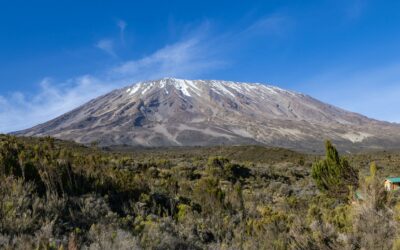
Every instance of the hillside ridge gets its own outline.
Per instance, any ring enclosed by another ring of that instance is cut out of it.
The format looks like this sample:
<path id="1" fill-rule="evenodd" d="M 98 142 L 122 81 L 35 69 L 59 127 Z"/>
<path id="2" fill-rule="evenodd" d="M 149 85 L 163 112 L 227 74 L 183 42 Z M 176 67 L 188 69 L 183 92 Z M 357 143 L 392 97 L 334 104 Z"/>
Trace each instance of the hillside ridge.
<path id="1" fill-rule="evenodd" d="M 400 125 L 375 120 L 356 113 L 347 111 L 325 103 L 307 95 L 260 83 L 247 83 L 213 80 L 189 80 L 173 78 L 163 78 L 163 79 L 139 82 L 101 96 L 53 120 L 26 130 L 17 132 L 16 135 L 35 136 L 51 136 L 87 144 L 95 141 L 104 146 L 119 145 L 143 146 L 147 147 L 237 145 L 258 144 L 296 149 L 304 151 L 314 151 L 320 149 L 321 142 L 326 139 L 330 139 L 345 150 L 400 148 Z"/>

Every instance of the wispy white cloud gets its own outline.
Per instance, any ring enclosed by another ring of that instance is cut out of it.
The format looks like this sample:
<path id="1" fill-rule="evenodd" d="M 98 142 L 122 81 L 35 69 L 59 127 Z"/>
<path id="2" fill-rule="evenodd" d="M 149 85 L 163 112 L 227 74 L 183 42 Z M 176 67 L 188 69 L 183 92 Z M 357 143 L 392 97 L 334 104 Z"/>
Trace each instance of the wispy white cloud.
<path id="1" fill-rule="evenodd" d="M 292 26 L 294 22 L 293 21 L 289 16 L 285 15 L 282 13 L 278 13 L 271 15 L 261 18 L 257 20 L 246 29 L 245 28 L 244 33 L 252 34 L 271 35 L 280 35 L 286 33 L 288 29 Z"/>
<path id="2" fill-rule="evenodd" d="M 120 38 L 123 43 L 125 43 L 125 30 L 127 26 L 127 23 L 123 20 L 118 20 L 117 25 L 120 31 Z"/>
<path id="3" fill-rule="evenodd" d="M 124 32 L 126 28 L 127 24 L 124 20 L 118 20 L 117 24 L 120 29 L 121 32 Z"/>
<path id="4" fill-rule="evenodd" d="M 118 20 L 116 24 L 116 25 L 119 29 L 120 40 L 116 39 L 117 40 L 107 38 L 99 40 L 95 45 L 95 47 L 103 51 L 109 55 L 113 57 L 117 57 L 117 48 L 121 49 L 121 43 L 124 47 L 125 43 L 125 32 L 127 25 L 127 23 L 123 20 Z"/>
<path id="5" fill-rule="evenodd" d="M 35 94 L 31 95 L 18 92 L 12 94 L 8 96 L 0 96 L 0 132 L 9 132 L 22 129 L 33 126 L 41 122 L 49 120 L 82 104 L 88 100 L 100 95 L 112 89 L 112 85 L 106 84 L 91 76 L 87 75 L 72 79 L 62 83 L 56 82 L 49 78 L 43 79 L 39 85 L 39 91 Z"/>
<path id="6" fill-rule="evenodd" d="M 125 62 L 111 70 L 109 74 L 121 76 L 127 78 L 141 78 L 146 79 L 157 78 L 165 76 L 188 77 L 196 77 L 204 73 L 204 71 L 217 69 L 225 64 L 225 62 L 212 57 L 210 53 L 212 51 L 205 49 L 209 46 L 205 46 L 198 38 L 192 38 L 181 42 L 167 46 L 146 57 L 136 60 Z"/>
<path id="7" fill-rule="evenodd" d="M 103 39 L 99 41 L 98 41 L 95 46 L 99 49 L 114 57 L 116 56 L 116 54 L 114 50 L 114 44 L 113 40 L 109 39 Z"/>

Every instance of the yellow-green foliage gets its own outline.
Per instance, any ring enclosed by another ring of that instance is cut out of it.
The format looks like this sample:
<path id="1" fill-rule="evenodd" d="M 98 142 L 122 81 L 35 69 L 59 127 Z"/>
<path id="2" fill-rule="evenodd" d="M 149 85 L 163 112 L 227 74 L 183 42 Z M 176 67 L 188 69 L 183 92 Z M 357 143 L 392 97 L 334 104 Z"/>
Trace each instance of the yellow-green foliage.
<path id="1" fill-rule="evenodd" d="M 212 177 L 204 177 L 198 181 L 195 185 L 194 190 L 194 197 L 197 201 L 202 207 L 202 211 L 205 213 L 209 213 L 217 210 L 223 208 L 223 200 L 225 195 L 219 186 L 219 179 Z"/>
<path id="2" fill-rule="evenodd" d="M 344 199 L 348 197 L 349 187 L 357 187 L 358 183 L 358 176 L 357 172 L 349 163 L 346 158 L 341 158 L 338 152 L 335 148 L 330 141 L 326 141 L 326 155 L 325 159 L 319 161 L 314 163 L 312 167 L 312 176 L 320 190 L 334 197 L 340 197 Z"/>
<path id="3" fill-rule="evenodd" d="M 191 207 L 185 204 L 180 204 L 176 207 L 178 208 L 177 219 L 177 220 L 181 222 L 184 221 L 191 209 Z"/>
<path id="4" fill-rule="evenodd" d="M 333 146 L 329 147 L 327 159 L 311 171 L 311 159 L 319 160 L 319 156 L 309 156 L 282 149 L 268 149 L 257 146 L 224 147 L 162 150 L 104 151 L 96 146 L 89 147 L 47 138 L 20 138 L 0 135 L 0 249 L 177 249 L 352 249 L 356 246 L 362 246 L 366 249 L 374 244 L 365 244 L 361 233 L 374 239 L 387 233 L 385 249 L 398 246 L 396 239 L 400 235 L 395 229 L 400 221 L 400 209 L 393 206 L 399 203 L 395 192 L 388 194 L 377 188 L 382 186 L 377 168 L 372 165 L 370 175 L 359 187 L 367 191 L 368 202 L 360 202 L 343 198 L 341 191 L 351 182 L 339 179 L 353 177 L 343 172 L 351 165 L 345 160 L 340 158 Z M 322 185 L 335 184 L 335 192 L 318 192 L 310 175 L 320 179 Z M 372 223 L 366 223 L 360 218 L 371 218 Z M 362 166 L 356 162 L 353 157 L 351 166 Z M 383 224 L 386 231 L 374 225 Z M 397 158 L 393 155 L 390 162 L 395 162 Z M 359 178 L 364 181 L 365 174 Z"/>
<path id="5" fill-rule="evenodd" d="M 333 209 L 334 210 L 329 210 L 325 211 L 324 217 L 326 222 L 331 224 L 335 226 L 339 231 L 340 232 L 351 232 L 352 228 L 352 214 L 351 207 L 348 205 L 341 204 Z"/>
<path id="6" fill-rule="evenodd" d="M 30 183 L 25 183 L 21 180 L 13 177 L 8 177 L 0 176 L 0 228 L 2 232 L 11 234 L 32 232 L 37 229 L 38 215 L 43 211 L 42 209 L 43 205 L 38 197 L 34 197 L 34 186 Z"/>

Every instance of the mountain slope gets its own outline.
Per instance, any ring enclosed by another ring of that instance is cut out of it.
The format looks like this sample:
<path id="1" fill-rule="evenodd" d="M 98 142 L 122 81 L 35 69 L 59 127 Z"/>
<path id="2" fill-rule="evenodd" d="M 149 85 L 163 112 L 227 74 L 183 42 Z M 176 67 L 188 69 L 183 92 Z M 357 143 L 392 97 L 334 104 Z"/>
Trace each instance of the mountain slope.
<path id="1" fill-rule="evenodd" d="M 340 146 L 349 150 L 358 149 L 400 148 L 400 125 L 373 120 L 361 115 L 343 110 L 323 103 L 309 96 L 284 90 L 276 87 L 259 84 L 240 83 L 224 81 L 185 80 L 170 78 L 166 78 L 161 80 L 141 82 L 128 87 L 116 90 L 93 100 L 78 108 L 55 119 L 27 130 L 16 132 L 20 135 L 31 136 L 51 135 L 58 138 L 72 140 L 83 143 L 97 141 L 102 145 L 160 146 L 185 146 L 231 144 L 264 144 L 292 148 L 307 151 L 319 149 L 323 140 L 329 138 L 333 140 Z"/>

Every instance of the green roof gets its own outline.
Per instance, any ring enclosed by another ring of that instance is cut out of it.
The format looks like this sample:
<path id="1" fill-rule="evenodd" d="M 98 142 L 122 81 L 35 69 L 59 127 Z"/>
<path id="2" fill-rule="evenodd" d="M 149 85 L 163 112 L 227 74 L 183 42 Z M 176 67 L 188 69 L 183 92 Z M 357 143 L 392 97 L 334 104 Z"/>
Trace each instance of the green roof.
<path id="1" fill-rule="evenodd" d="M 387 178 L 385 179 L 393 183 L 400 183 L 400 177 L 393 177 L 391 178 Z"/>

